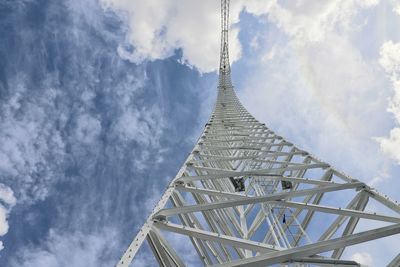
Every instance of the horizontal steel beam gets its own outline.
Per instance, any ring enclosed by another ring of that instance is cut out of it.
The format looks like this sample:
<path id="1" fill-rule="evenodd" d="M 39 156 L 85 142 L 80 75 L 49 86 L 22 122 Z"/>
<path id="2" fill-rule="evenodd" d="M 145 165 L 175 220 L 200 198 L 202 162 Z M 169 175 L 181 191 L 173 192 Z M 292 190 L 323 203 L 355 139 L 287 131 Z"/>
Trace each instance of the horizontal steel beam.
<path id="1" fill-rule="evenodd" d="M 298 208 L 303 209 L 311 210 L 334 214 L 361 218 L 375 220 L 388 222 L 395 223 L 400 223 L 400 218 L 389 216 L 383 215 L 379 215 L 375 213 L 371 213 L 363 211 L 357 210 L 345 209 L 325 206 L 321 205 L 317 205 L 298 202 L 286 201 L 275 201 L 271 203 L 273 204 L 288 207 Z"/>
<path id="2" fill-rule="evenodd" d="M 266 253 L 283 249 L 267 244 L 230 236 L 220 234 L 199 229 L 180 225 L 168 222 L 159 222 L 155 221 L 153 226 L 161 230 L 177 233 L 197 238 L 221 243 L 222 244 L 230 245 L 239 248 L 248 249 L 254 251 Z"/>
<path id="3" fill-rule="evenodd" d="M 205 189 L 188 186 L 175 185 L 177 186 L 175 188 L 180 191 L 190 192 L 193 193 L 209 195 L 223 197 L 229 199 L 244 199 L 249 197 L 242 195 L 238 193 L 233 193 L 215 190 L 209 189 Z"/>
<path id="4" fill-rule="evenodd" d="M 360 266 L 360 264 L 354 261 L 344 260 L 332 259 L 320 258 L 306 257 L 306 258 L 290 260 L 288 263 L 302 263 L 313 264 L 321 266 L 338 267 Z"/>
<path id="5" fill-rule="evenodd" d="M 399 267 L 400 265 L 400 252 L 388 265 L 387 267 Z"/>
<path id="6" fill-rule="evenodd" d="M 163 209 L 156 213 L 156 215 L 170 216 L 173 215 L 185 213 L 196 212 L 214 209 L 218 209 L 251 204 L 263 202 L 273 201 L 302 196 L 319 193 L 324 193 L 341 190 L 359 188 L 365 186 L 364 183 L 356 182 L 358 183 L 350 183 L 341 185 L 323 186 L 311 189 L 300 190 L 296 191 L 284 192 L 271 195 L 267 196 L 249 197 L 243 199 L 235 200 L 223 201 L 205 204 L 193 205 L 168 209 Z"/>
<path id="7" fill-rule="evenodd" d="M 176 180 L 186 182 L 201 180 L 212 179 L 218 179 L 231 177 L 246 176 L 283 176 L 280 174 L 284 171 L 289 171 L 304 170 L 316 168 L 320 168 L 325 167 L 325 165 L 317 164 L 305 164 L 301 166 L 295 166 L 283 168 L 265 169 L 261 170 L 241 171 L 226 170 L 197 166 L 189 166 L 192 168 L 198 170 L 210 172 L 215 172 L 204 175 L 192 176 L 183 176 Z"/>
<path id="8" fill-rule="evenodd" d="M 232 267 L 236 266 L 247 267 L 262 267 L 289 261 L 300 258 L 314 255 L 333 250 L 337 248 L 346 247 L 369 241 L 381 238 L 388 236 L 395 235 L 400 233 L 400 224 L 397 224 L 346 236 L 345 236 L 330 240 L 318 242 L 313 244 L 302 246 L 280 251 L 244 259 L 234 261 L 224 264 L 216 265 L 220 267 Z"/>

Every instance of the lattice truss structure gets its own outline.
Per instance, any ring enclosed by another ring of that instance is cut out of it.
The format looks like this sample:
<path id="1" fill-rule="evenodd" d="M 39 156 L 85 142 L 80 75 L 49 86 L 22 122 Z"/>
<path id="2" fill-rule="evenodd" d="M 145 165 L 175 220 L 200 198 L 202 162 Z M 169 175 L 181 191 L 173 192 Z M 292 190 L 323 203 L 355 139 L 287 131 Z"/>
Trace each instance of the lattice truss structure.
<path id="1" fill-rule="evenodd" d="M 214 110 L 200 138 L 176 177 L 172 181 L 154 210 L 121 259 L 117 266 L 129 266 L 143 242 L 147 240 L 160 266 L 186 266 L 181 254 L 165 236 L 173 234 L 186 235 L 190 241 L 187 245 L 193 247 L 203 265 L 232 266 L 267 266 L 279 264 L 286 266 L 360 266 L 357 262 L 340 259 L 346 247 L 400 233 L 400 205 L 363 183 L 344 174 L 278 135 L 253 117 L 243 106 L 236 95 L 231 82 L 228 45 L 229 0 L 222 0 L 222 33 L 218 95 Z M 400 266 L 400 255 L 391 261 L 390 266 Z"/>

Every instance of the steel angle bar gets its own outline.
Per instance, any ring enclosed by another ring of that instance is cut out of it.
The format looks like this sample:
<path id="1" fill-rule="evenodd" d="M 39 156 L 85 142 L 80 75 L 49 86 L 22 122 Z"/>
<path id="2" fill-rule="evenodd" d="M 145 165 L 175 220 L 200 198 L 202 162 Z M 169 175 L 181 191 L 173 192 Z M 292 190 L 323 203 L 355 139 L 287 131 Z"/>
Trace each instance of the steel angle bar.
<path id="1" fill-rule="evenodd" d="M 325 165 L 315 164 L 306 164 L 301 166 L 288 167 L 284 168 L 277 168 L 265 169 L 242 171 L 226 170 L 206 167 L 196 166 L 190 166 L 191 168 L 199 170 L 212 172 L 214 172 L 206 175 L 190 176 L 183 176 L 178 179 L 180 181 L 187 182 L 205 179 L 213 179 L 233 177 L 244 176 L 269 176 L 267 175 L 274 176 L 282 176 L 282 172 L 289 171 L 304 170 L 318 168 L 323 168 Z"/>
<path id="2" fill-rule="evenodd" d="M 152 229 L 147 237 L 148 240 L 152 249 L 153 249 L 153 252 L 158 254 L 158 258 L 164 263 L 166 267 L 168 267 L 172 265 L 178 267 L 185 267 L 185 265 L 175 251 L 168 243 L 161 233 L 159 233 L 157 229 L 153 227 L 152 228 Z"/>
<path id="3" fill-rule="evenodd" d="M 195 228 L 187 227 L 181 225 L 175 224 L 168 222 L 157 222 L 153 225 L 161 230 L 169 231 L 201 239 L 206 240 L 217 242 L 232 246 L 250 250 L 255 251 L 266 253 L 281 250 L 281 248 L 262 243 L 244 239 L 231 236 L 224 235 Z"/>
<path id="4" fill-rule="evenodd" d="M 289 181 L 299 183 L 309 184 L 316 185 L 340 185 L 340 183 L 335 183 L 331 181 L 316 180 L 307 178 L 301 178 L 288 176 L 270 175 L 272 176 L 267 176 L 266 180 L 267 179 L 270 180 Z"/>
<path id="5" fill-rule="evenodd" d="M 250 159 L 254 159 L 258 157 L 259 156 L 237 156 L 239 157 L 225 156 L 212 155 L 204 154 L 199 154 L 196 156 L 202 157 L 206 157 L 207 159 L 194 160 L 191 162 L 196 163 L 206 163 L 216 161 L 232 161 Z"/>
<path id="6" fill-rule="evenodd" d="M 258 211 L 258 212 L 251 225 L 248 231 L 248 235 L 250 239 L 258 229 L 262 224 L 262 223 L 265 219 L 266 216 L 265 215 L 262 208 Z"/>
<path id="7" fill-rule="evenodd" d="M 260 154 L 257 159 L 256 157 L 253 161 L 258 162 L 268 163 L 275 164 L 285 165 L 290 166 L 288 165 L 296 166 L 300 166 L 304 165 L 304 163 L 300 163 L 290 162 L 290 159 L 286 161 L 283 161 L 271 160 L 267 158 L 265 159 L 264 160 Z"/>
<path id="8" fill-rule="evenodd" d="M 190 239 L 193 245 L 204 265 L 209 265 L 213 262 L 210 256 L 209 252 L 210 251 L 205 248 L 210 245 L 208 244 L 203 243 L 203 241 L 195 238 L 190 237 Z M 198 227 L 201 227 L 196 217 L 191 214 L 180 214 L 179 217 L 182 223 L 182 224 L 187 225 L 191 227 L 194 227 L 197 223 Z M 183 206 L 185 202 L 181 195 L 175 191 L 172 195 L 172 202 L 174 206 Z"/>
<path id="9" fill-rule="evenodd" d="M 361 266 L 360 264 L 354 261 L 348 260 L 343 260 L 324 258 L 309 257 L 305 257 L 305 258 L 291 260 L 287 262 L 290 263 L 300 263 L 304 264 L 304 263 L 308 264 L 312 264 L 320 266 L 339 267 L 359 266 Z"/>
<path id="10" fill-rule="evenodd" d="M 177 180 L 186 183 L 195 181 L 200 180 L 206 180 L 221 179 L 230 177 L 247 176 L 259 177 L 260 176 L 270 180 L 281 180 L 290 181 L 298 183 L 310 184 L 315 185 L 342 185 L 338 183 L 337 183 L 318 180 L 314 180 L 306 178 L 302 178 L 282 176 L 281 175 L 269 174 L 241 173 L 240 172 L 238 176 L 236 173 L 230 172 L 232 173 L 222 174 L 214 174 L 194 176 L 184 176 Z M 253 181 L 256 182 L 258 181 Z"/>
<path id="11" fill-rule="evenodd" d="M 345 216 L 338 216 L 329 226 L 325 232 L 320 236 L 318 241 L 322 241 L 330 239 L 336 232 L 347 219 Z M 352 209 L 356 206 L 360 199 L 363 191 L 361 191 L 347 204 L 346 208 L 348 209 Z"/>
<path id="12" fill-rule="evenodd" d="M 197 205 L 193 205 L 182 207 L 167 209 L 163 209 L 156 214 L 158 215 L 168 216 L 183 213 L 197 212 L 202 210 L 217 209 L 238 206 L 251 204 L 256 203 L 272 201 L 302 196 L 323 192 L 325 193 L 327 192 L 338 191 L 348 189 L 361 188 L 365 185 L 359 182 L 357 183 L 349 183 L 341 185 L 323 186 L 315 188 L 295 191 L 285 192 L 275 194 L 266 196 L 248 197 L 243 199 L 237 200 L 222 201 L 206 204 Z"/>
<path id="13" fill-rule="evenodd" d="M 256 147 L 246 146 L 215 146 L 201 145 L 201 149 L 204 151 L 216 151 L 233 150 L 239 150 L 260 151 L 261 149 Z"/>
<path id="14" fill-rule="evenodd" d="M 366 187 L 365 193 L 366 191 L 369 195 L 371 197 L 385 206 L 396 212 L 400 214 L 400 203 L 399 203 L 396 201 L 392 200 L 387 196 L 386 195 L 384 196 L 376 190 L 375 189 L 367 188 Z"/>
<path id="15" fill-rule="evenodd" d="M 399 267 L 400 265 L 400 252 L 388 265 L 387 267 Z"/>
<path id="16" fill-rule="evenodd" d="M 176 188 L 177 190 L 182 191 L 194 193 L 210 195 L 215 196 L 223 197 L 229 199 L 240 199 L 247 198 L 247 196 L 242 195 L 238 193 L 225 192 L 217 190 L 206 189 L 193 187 L 191 186 L 185 186 L 177 185 Z"/>
<path id="17" fill-rule="evenodd" d="M 117 264 L 117 267 L 126 267 L 130 265 L 133 259 L 144 241 L 149 233 L 153 222 L 152 222 L 151 218 L 160 210 L 165 206 L 174 191 L 174 187 L 169 187 L 156 205 L 148 219 L 146 223 L 142 227 L 133 240 L 130 244 L 127 250 L 126 250 Z M 180 177 L 183 175 L 186 170 L 186 163 L 191 161 L 193 158 L 193 151 L 199 150 L 196 144 L 191 153 L 189 154 L 184 163 L 171 183 L 172 184 Z"/>
<path id="18" fill-rule="evenodd" d="M 303 246 L 296 247 L 289 249 L 276 252 L 272 252 L 268 254 L 264 254 L 250 258 L 236 260 L 226 264 L 216 265 L 220 267 L 225 266 L 260 267 L 276 264 L 304 257 L 308 257 L 316 254 L 333 250 L 337 248 L 345 247 L 354 245 L 381 238 L 388 236 L 395 235 L 400 233 L 400 223 L 388 226 L 341 237 L 330 240 L 318 242 Z"/>
<path id="19" fill-rule="evenodd" d="M 360 217 L 356 216 L 350 218 L 343 232 L 342 236 L 345 236 L 351 234 L 355 231 L 356 226 L 357 226 L 360 219 Z M 360 192 L 361 196 L 358 202 L 355 207 L 356 210 L 359 210 L 364 211 L 368 203 L 369 199 L 368 194 L 364 193 L 362 191 Z M 344 251 L 344 248 L 338 248 L 333 251 L 331 258 L 332 257 L 337 259 L 341 257 Z"/>
<path id="20" fill-rule="evenodd" d="M 150 231 L 146 238 L 147 238 L 150 247 L 160 267 L 176 267 L 177 265 L 173 262 L 172 262 L 170 257 L 169 256 L 166 252 L 164 248 L 161 244 L 159 240 L 152 231 Z"/>
<path id="21" fill-rule="evenodd" d="M 209 226 L 204 226 L 209 229 L 213 232 L 218 232 L 221 230 L 223 234 L 231 235 L 231 228 L 224 224 L 222 225 L 219 224 L 219 221 L 223 220 L 218 212 L 212 210 L 203 212 L 204 219 L 206 224 Z M 211 242 L 207 243 L 213 247 L 213 254 L 218 256 L 219 261 L 223 262 L 227 259 L 231 260 L 232 257 L 227 248 L 223 244 L 219 243 Z M 193 195 L 197 203 L 201 203 L 205 201 L 201 196 L 197 195 Z M 243 255 L 242 250 L 235 248 L 235 250 L 239 255 Z M 197 220 L 196 226 L 199 226 L 200 221 Z M 204 227 L 193 227 L 203 230 Z M 184 226 L 190 226 L 189 224 Z"/>
<path id="22" fill-rule="evenodd" d="M 346 209 L 317 205 L 310 204 L 298 202 L 286 201 L 274 201 L 269 203 L 273 205 L 278 205 L 288 207 L 298 208 L 311 210 L 334 214 L 361 218 L 381 221 L 395 223 L 400 223 L 400 218 L 393 217 L 391 216 L 379 215 L 375 213 L 370 213 L 358 210 Z"/>
<path id="23" fill-rule="evenodd" d="M 239 225 L 234 215 L 233 214 L 232 210 L 212 210 L 208 211 L 205 211 L 202 213 L 205 219 L 209 226 L 208 229 L 213 232 L 218 232 L 222 234 L 230 236 L 234 236 L 235 231 L 241 235 L 241 230 Z M 193 195 L 197 203 L 202 203 L 206 202 L 203 196 L 199 195 Z M 232 258 L 226 247 L 220 244 L 223 250 L 226 254 L 228 258 Z M 239 257 L 243 257 L 243 252 L 241 249 L 235 248 L 235 250 L 239 256 Z M 231 225 L 227 222 L 231 220 Z M 221 222 L 225 222 L 222 225 Z"/>

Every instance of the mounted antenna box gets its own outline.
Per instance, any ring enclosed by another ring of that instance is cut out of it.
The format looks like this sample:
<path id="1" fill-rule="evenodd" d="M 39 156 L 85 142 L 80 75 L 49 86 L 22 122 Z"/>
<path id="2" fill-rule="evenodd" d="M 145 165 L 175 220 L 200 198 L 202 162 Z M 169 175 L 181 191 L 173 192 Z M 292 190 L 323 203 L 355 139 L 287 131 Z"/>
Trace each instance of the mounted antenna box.
<path id="1" fill-rule="evenodd" d="M 238 178 L 230 177 L 229 178 L 230 180 L 235 189 L 235 192 L 241 192 L 245 191 L 245 182 L 243 177 Z"/>

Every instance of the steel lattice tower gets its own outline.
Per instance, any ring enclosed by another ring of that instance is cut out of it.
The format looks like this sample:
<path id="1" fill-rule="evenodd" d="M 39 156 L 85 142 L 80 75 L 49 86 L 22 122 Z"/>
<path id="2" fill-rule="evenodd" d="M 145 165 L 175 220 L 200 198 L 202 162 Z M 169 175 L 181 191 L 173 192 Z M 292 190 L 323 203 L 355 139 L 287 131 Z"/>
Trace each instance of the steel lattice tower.
<path id="1" fill-rule="evenodd" d="M 281 137 L 254 118 L 242 105 L 236 95 L 231 81 L 228 45 L 229 13 L 229 0 L 221 0 L 222 23 L 218 94 L 214 110 L 200 138 L 184 164 L 119 262 L 117 266 L 129 266 L 143 242 L 147 240 L 160 266 L 185 266 L 181 256 L 166 239 L 162 232 L 167 232 L 188 236 L 203 265 L 232 266 L 266 266 L 278 264 L 294 266 L 360 266 L 357 262 L 341 259 L 346 247 L 400 233 L 400 207 L 398 203 L 381 194 L 365 184 L 342 173 Z M 400 266 L 400 253 L 388 266 Z"/>

